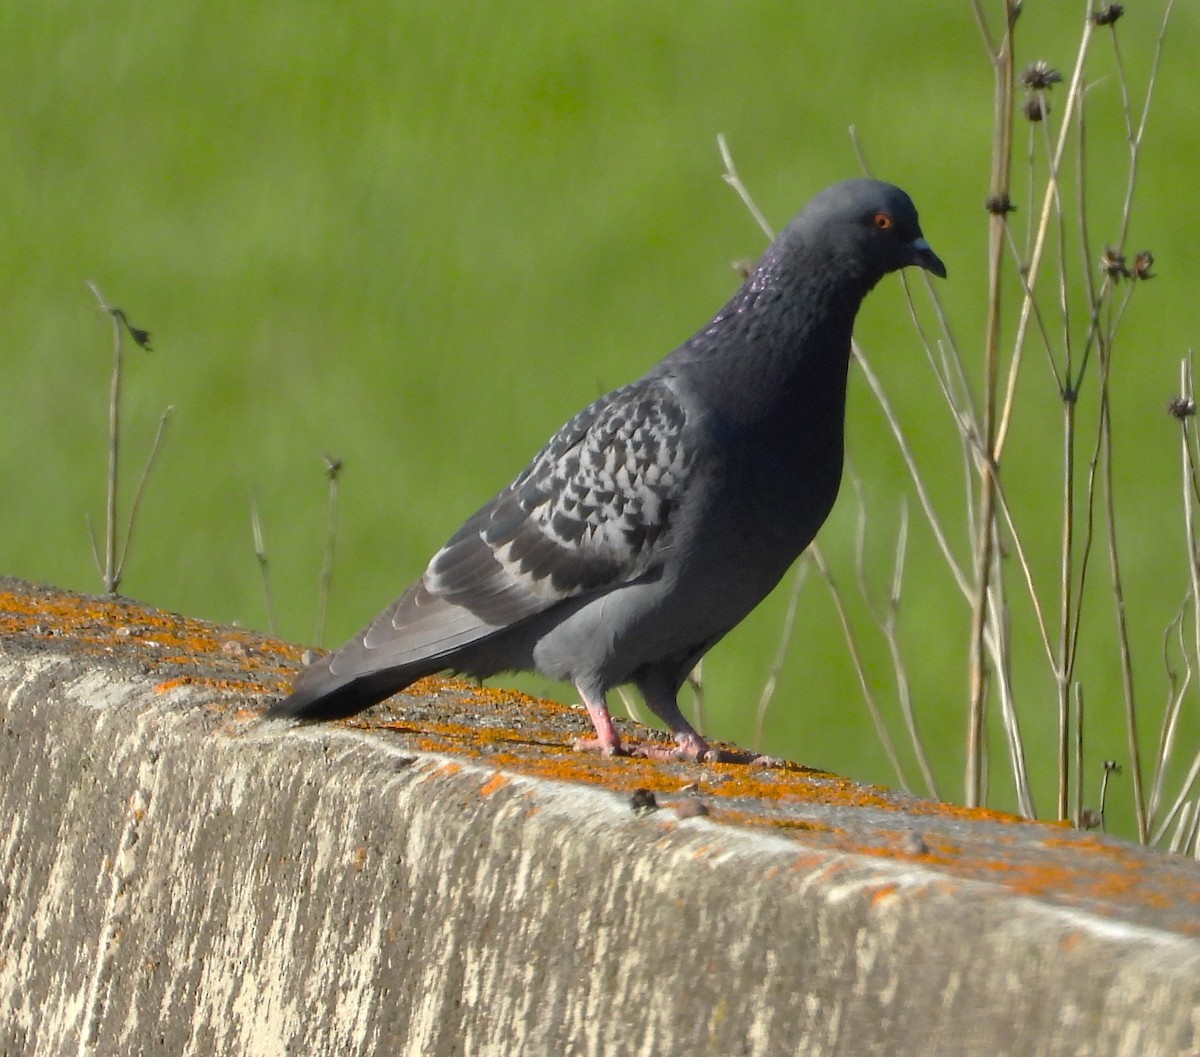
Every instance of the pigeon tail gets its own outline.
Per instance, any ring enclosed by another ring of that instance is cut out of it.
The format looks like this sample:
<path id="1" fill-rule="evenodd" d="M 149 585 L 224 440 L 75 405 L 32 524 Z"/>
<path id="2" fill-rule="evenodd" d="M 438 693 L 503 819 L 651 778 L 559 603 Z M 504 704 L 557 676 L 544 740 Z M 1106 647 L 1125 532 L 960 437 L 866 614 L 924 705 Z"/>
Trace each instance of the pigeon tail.
<path id="1" fill-rule="evenodd" d="M 444 663 L 437 661 L 374 672 L 347 680 L 332 673 L 325 658 L 320 658 L 302 672 L 291 695 L 272 705 L 266 714 L 267 718 L 293 718 L 306 721 L 326 721 L 348 717 L 384 700 L 422 678 L 440 671 Z"/>

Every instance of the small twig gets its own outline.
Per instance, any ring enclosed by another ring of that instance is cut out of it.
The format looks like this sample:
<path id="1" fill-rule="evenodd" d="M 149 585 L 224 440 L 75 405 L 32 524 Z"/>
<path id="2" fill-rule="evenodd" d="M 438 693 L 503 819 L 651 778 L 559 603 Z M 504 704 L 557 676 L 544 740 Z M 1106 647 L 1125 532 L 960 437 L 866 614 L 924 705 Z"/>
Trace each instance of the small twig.
<path id="1" fill-rule="evenodd" d="M 819 545 L 815 542 L 809 547 L 809 552 L 828 587 L 835 606 L 855 671 L 858 678 L 865 702 L 879 739 L 891 764 L 900 786 L 906 793 L 911 790 L 893 742 L 871 688 L 856 637 L 838 585 Z"/>
<path id="2" fill-rule="evenodd" d="M 624 685 L 616 687 L 618 695 L 621 700 L 630 719 L 639 724 L 645 726 L 649 725 L 636 701 L 634 694 Z"/>
<path id="3" fill-rule="evenodd" d="M 803 558 L 796 563 L 793 581 L 775 655 L 767 675 L 757 707 L 753 745 L 756 750 L 762 751 L 766 714 L 773 699 L 792 639 L 799 601 L 809 570 L 809 563 Z"/>
<path id="4" fill-rule="evenodd" d="M 907 547 L 908 529 L 907 503 L 902 499 L 893 570 L 893 578 L 888 601 L 887 618 L 883 626 L 897 683 L 900 708 L 928 794 L 933 800 L 942 798 L 918 728 L 911 687 L 898 636 L 898 620 Z"/>
<path id="5" fill-rule="evenodd" d="M 1118 35 L 1115 30 L 1111 34 L 1126 118 L 1130 155 L 1118 247 L 1123 248 L 1126 242 L 1132 211 L 1132 202 L 1136 184 L 1140 151 L 1146 130 L 1161 63 L 1168 26 L 1173 12 L 1174 0 L 1167 0 L 1153 55 L 1142 112 L 1135 131 L 1132 120 L 1132 111 L 1125 73 L 1118 43 Z"/>
<path id="6" fill-rule="evenodd" d="M 1111 581 L 1117 626 L 1123 692 L 1126 714 L 1126 729 L 1130 759 L 1132 787 L 1139 841 L 1145 844 L 1150 837 L 1143 783 L 1133 670 L 1133 660 L 1129 637 L 1125 598 L 1119 553 L 1113 477 L 1113 429 L 1109 399 L 1110 364 L 1111 350 L 1102 349 L 1100 356 L 1101 371 L 1100 422 L 1104 454 L 1103 464 L 1104 494 Z"/>
<path id="7" fill-rule="evenodd" d="M 996 675 L 995 683 L 999 697 L 1000 715 L 1007 742 L 1019 810 L 1027 818 L 1037 817 L 1027 770 L 1019 719 L 1013 691 L 1012 672 L 1013 651 L 1011 642 L 1009 609 L 1005 600 L 1004 582 L 999 566 L 1000 557 L 998 547 L 994 545 L 993 552 L 997 567 L 993 570 L 988 600 L 987 646 Z M 987 780 L 986 775 L 987 752 L 985 742 L 983 757 L 985 767 L 982 787 L 986 803 Z"/>
<path id="8" fill-rule="evenodd" d="M 160 417 L 154 438 L 145 464 L 134 493 L 127 522 L 124 541 L 116 572 L 118 581 L 123 577 L 124 569 L 146 484 L 161 446 L 167 424 L 175 408 L 169 405 Z"/>
<path id="9" fill-rule="evenodd" d="M 1193 807 L 1193 802 L 1188 802 L 1183 805 L 1175 831 L 1168 848 L 1169 853 L 1176 854 L 1182 852 L 1186 855 L 1187 849 L 1187 839 L 1190 835 Z"/>
<path id="10" fill-rule="evenodd" d="M 686 680 L 692 692 L 693 698 L 693 712 L 694 724 L 697 730 L 704 731 L 706 727 L 707 704 L 704 677 L 703 658 L 701 658 L 689 674 Z"/>
<path id="11" fill-rule="evenodd" d="M 897 619 L 900 605 L 908 532 L 907 505 L 902 498 L 891 587 L 887 603 L 882 610 L 875 603 L 867 582 L 865 552 L 867 517 L 866 498 L 861 479 L 848 465 L 847 473 L 856 496 L 857 504 L 855 551 L 855 566 L 860 593 L 887 643 L 895 677 L 900 708 L 928 794 L 932 798 L 941 799 L 917 725 L 912 703 L 911 687 L 898 636 Z"/>
<path id="12" fill-rule="evenodd" d="M 1073 693 L 1073 705 L 1074 759 L 1075 764 L 1073 798 L 1069 815 L 1077 828 L 1082 828 L 1083 795 L 1084 741 L 1084 697 L 1082 685 L 1077 682 L 1072 685 Z"/>
<path id="13" fill-rule="evenodd" d="M 1104 761 L 1103 765 L 1098 812 L 1101 828 L 1105 829 L 1106 804 L 1107 792 L 1110 776 L 1114 774 L 1120 775 L 1122 770 L 1117 761 L 1109 759 Z"/>
<path id="14" fill-rule="evenodd" d="M 1163 642 L 1163 660 L 1170 688 L 1167 696 L 1152 779 L 1147 812 L 1152 828 L 1161 802 L 1168 764 L 1174 751 L 1178 722 L 1186 694 L 1192 680 L 1193 668 L 1186 646 L 1184 627 L 1185 614 L 1194 597 L 1190 591 L 1171 622 L 1164 631 Z M 1170 660 L 1170 642 L 1173 637 L 1178 637 L 1180 654 L 1185 671 L 1181 680 Z"/>
<path id="15" fill-rule="evenodd" d="M 1150 843 L 1158 845 L 1187 800 L 1200 777 L 1200 751 L 1196 752 L 1175 800 L 1152 837 Z"/>
<path id="16" fill-rule="evenodd" d="M 128 550 L 128 537 L 132 530 L 137 504 L 158 447 L 169 410 L 160 421 L 158 434 L 139 486 L 126 535 L 126 543 L 118 559 L 118 505 L 121 429 L 121 397 L 123 378 L 123 334 L 126 329 L 137 344 L 150 351 L 150 333 L 133 326 L 120 308 L 109 304 L 94 281 L 84 280 L 100 309 L 110 317 L 113 334 L 114 360 L 110 385 L 109 408 L 109 429 L 105 542 L 102 575 L 106 594 L 114 594 L 121 583 L 125 558 Z"/>
<path id="17" fill-rule="evenodd" d="M 323 455 L 328 486 L 327 520 L 324 559 L 320 578 L 315 635 L 315 644 L 322 647 L 323 643 L 335 550 L 339 498 L 339 480 L 343 465 L 342 459 Z"/>
<path id="18" fill-rule="evenodd" d="M 1004 447 L 1012 414 L 1026 333 L 1032 310 L 1032 292 L 1037 284 L 1054 202 L 1057 192 L 1057 175 L 1060 169 L 1075 111 L 1082 97 L 1084 66 L 1094 28 L 1090 18 L 1085 18 L 1084 25 L 1074 68 L 1068 89 L 1057 142 L 1051 159 L 1050 180 L 1043 197 L 1042 206 L 1024 284 L 1026 292 L 1022 301 L 1009 369 L 1003 406 L 998 419 L 994 450 L 994 455 L 998 460 Z M 1011 99 L 1009 117 L 1011 123 Z"/>
<path id="19" fill-rule="evenodd" d="M 972 595 L 972 588 L 954 555 L 936 512 L 910 446 L 879 379 L 857 342 L 852 342 L 852 353 L 886 418 L 899 447 L 914 485 L 925 516 L 945 561 L 960 591 L 969 599 Z"/>
<path id="20" fill-rule="evenodd" d="M 1013 128 L 1014 54 L 1013 30 L 1017 12 L 1012 0 L 1006 0 L 1004 36 L 998 49 L 989 43 L 994 73 L 994 113 L 989 222 L 987 319 L 984 342 L 984 389 L 979 439 L 982 451 L 978 460 L 979 486 L 976 545 L 973 567 L 972 613 L 970 639 L 968 725 L 964 792 L 967 807 L 982 804 L 984 733 L 988 681 L 985 666 L 987 610 L 995 540 L 995 493 L 1002 433 L 997 433 L 996 403 L 1000 353 L 1003 259 L 1006 238 L 1007 212 L 1002 205 L 1010 200 L 1011 141 Z M 987 39 L 986 23 L 977 7 L 977 20 Z"/>
<path id="21" fill-rule="evenodd" d="M 102 578 L 104 574 L 104 566 L 99 552 L 99 548 L 94 525 L 90 513 L 85 515 L 85 524 L 89 539 L 91 550 L 97 572 Z"/>
<path id="22" fill-rule="evenodd" d="M 1058 819 L 1068 818 L 1069 750 L 1069 709 L 1075 657 L 1072 647 L 1074 639 L 1071 619 L 1073 610 L 1073 572 L 1075 537 L 1076 402 L 1073 396 L 1063 401 L 1063 451 L 1061 544 L 1059 574 L 1060 599 L 1058 652 L 1054 662 L 1058 710 Z"/>
<path id="23" fill-rule="evenodd" d="M 740 178 L 735 167 L 725 136 L 722 132 L 717 137 L 718 148 L 725 167 L 722 177 L 737 193 L 755 221 L 770 241 L 775 238 L 775 232 L 755 202 Z"/>
<path id="24" fill-rule="evenodd" d="M 1193 667 L 1184 636 L 1184 613 L 1190 604 L 1196 656 L 1200 660 L 1200 554 L 1197 549 L 1196 496 L 1197 470 L 1193 449 L 1192 424 L 1195 412 L 1195 397 L 1190 354 L 1180 361 L 1180 387 L 1177 418 L 1180 424 L 1180 470 L 1187 567 L 1189 587 L 1184 601 L 1164 636 L 1164 660 L 1171 688 L 1163 718 L 1147 813 L 1152 825 L 1158 811 L 1169 761 L 1173 754 L 1178 722 L 1187 690 L 1192 680 Z M 1170 664 L 1168 646 L 1172 627 L 1177 629 L 1180 653 L 1185 669 L 1183 680 L 1178 679 Z"/>
<path id="25" fill-rule="evenodd" d="M 114 362 L 110 381 L 108 459 L 103 577 L 105 593 L 113 594 L 119 584 L 117 569 L 117 506 L 119 475 L 120 410 L 123 369 L 123 344 L 120 318 L 104 298 L 97 285 L 88 279 L 86 284 L 93 294 L 101 310 L 109 315 L 113 336 Z"/>
<path id="26" fill-rule="evenodd" d="M 251 522 L 255 553 L 261 577 L 268 619 L 268 629 L 271 635 L 277 634 L 277 624 L 272 585 L 269 570 L 269 564 L 258 506 L 256 491 L 251 489 Z"/>

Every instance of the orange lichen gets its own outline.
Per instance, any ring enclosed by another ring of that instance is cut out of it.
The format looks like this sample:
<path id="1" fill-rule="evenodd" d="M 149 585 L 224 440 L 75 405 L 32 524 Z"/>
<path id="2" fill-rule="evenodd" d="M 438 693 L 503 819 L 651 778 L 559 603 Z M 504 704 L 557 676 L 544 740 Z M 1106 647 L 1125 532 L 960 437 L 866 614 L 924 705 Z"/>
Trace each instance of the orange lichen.
<path id="1" fill-rule="evenodd" d="M 899 888 L 897 884 L 885 884 L 877 887 L 871 892 L 870 901 L 873 905 L 879 905 L 883 903 L 891 901 L 895 896 Z"/>
<path id="2" fill-rule="evenodd" d="M 510 779 L 502 773 L 497 770 L 484 784 L 480 790 L 480 795 L 487 798 L 500 789 L 510 784 Z"/>
<path id="3" fill-rule="evenodd" d="M 431 777 L 461 774 L 464 761 L 475 760 L 488 769 L 477 788 L 484 799 L 511 785 L 513 775 L 599 787 L 627 796 L 641 788 L 655 794 L 661 807 L 672 808 L 672 798 L 690 797 L 723 825 L 792 840 L 797 854 L 787 871 L 841 870 L 863 856 L 936 868 L 922 892 L 955 891 L 964 881 L 988 881 L 1014 892 L 1084 906 L 1173 915 L 1183 933 L 1200 936 L 1200 891 L 1193 874 L 1160 877 L 1162 860 L 1102 836 L 1029 822 L 1001 812 L 921 800 L 794 765 L 773 768 L 743 763 L 689 763 L 574 752 L 572 743 L 588 730 L 587 716 L 577 708 L 516 693 L 433 676 L 416 683 L 383 707 L 343 724 L 404 747 L 453 758 L 424 773 Z M 59 637 L 71 651 L 138 665 L 160 695 L 184 686 L 214 691 L 201 697 L 202 706 L 227 720 L 217 728 L 235 735 L 238 723 L 262 714 L 253 699 L 284 692 L 300 660 L 302 649 L 239 629 L 223 627 L 146 608 L 125 599 L 97 599 L 34 588 L 0 589 L 0 633 L 50 649 Z M 631 749 L 658 735 L 621 720 L 624 740 Z M 703 856 L 726 853 L 728 839 L 718 836 L 692 853 Z M 897 896 L 897 885 L 884 884 L 869 893 L 875 905 Z M 675 824 L 672 811 L 654 813 L 656 832 L 667 834 Z M 356 870 L 368 854 L 362 847 L 353 856 Z"/>

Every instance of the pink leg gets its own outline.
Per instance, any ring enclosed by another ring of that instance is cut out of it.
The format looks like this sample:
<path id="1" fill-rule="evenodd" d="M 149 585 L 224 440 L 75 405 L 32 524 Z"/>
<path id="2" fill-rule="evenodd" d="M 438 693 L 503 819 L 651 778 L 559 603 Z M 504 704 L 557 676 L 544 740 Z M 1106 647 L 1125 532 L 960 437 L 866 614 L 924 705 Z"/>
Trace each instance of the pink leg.
<path id="1" fill-rule="evenodd" d="M 679 709 L 675 693 L 669 684 L 659 679 L 644 678 L 637 683 L 647 705 L 672 731 L 676 744 L 671 748 L 652 746 L 639 747 L 638 754 L 652 759 L 701 761 L 718 758 L 706 741 L 688 722 Z"/>
<path id="2" fill-rule="evenodd" d="M 627 755 L 606 704 L 604 695 L 590 692 L 581 687 L 577 686 L 583 702 L 588 712 L 597 736 L 593 738 L 580 738 L 574 743 L 575 751 L 598 751 L 605 756 L 614 756 Z"/>

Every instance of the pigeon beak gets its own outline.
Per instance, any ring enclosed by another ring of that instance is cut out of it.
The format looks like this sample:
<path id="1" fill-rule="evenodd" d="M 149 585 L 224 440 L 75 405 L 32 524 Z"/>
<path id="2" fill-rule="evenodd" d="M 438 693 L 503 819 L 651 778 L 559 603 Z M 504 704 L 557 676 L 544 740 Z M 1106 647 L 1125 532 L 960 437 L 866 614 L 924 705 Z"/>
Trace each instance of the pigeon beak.
<path id="1" fill-rule="evenodd" d="M 944 279 L 947 274 L 945 265 L 932 249 L 924 237 L 918 237 L 909 244 L 913 254 L 913 263 Z"/>

